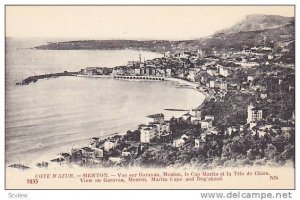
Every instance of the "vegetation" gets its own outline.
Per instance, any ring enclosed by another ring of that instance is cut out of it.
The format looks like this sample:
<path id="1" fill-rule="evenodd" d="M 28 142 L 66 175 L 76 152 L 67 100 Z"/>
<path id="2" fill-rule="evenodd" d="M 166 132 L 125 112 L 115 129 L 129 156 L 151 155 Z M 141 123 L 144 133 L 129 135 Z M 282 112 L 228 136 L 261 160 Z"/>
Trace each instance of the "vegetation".
<path id="1" fill-rule="evenodd" d="M 292 136 L 288 137 L 282 133 L 279 133 L 275 138 L 271 131 L 263 137 L 259 137 L 258 134 L 252 134 L 246 131 L 242 133 L 237 132 L 230 135 L 218 133 L 217 135 L 206 136 L 205 141 L 200 148 L 194 148 L 194 138 L 201 134 L 201 130 L 195 132 L 191 131 L 190 126 L 186 129 L 182 129 L 182 133 L 191 133 L 190 138 L 187 142 L 184 148 L 176 148 L 168 144 L 162 144 L 159 150 L 148 149 L 138 156 L 128 162 L 128 166 L 154 167 L 158 167 L 160 168 L 168 166 L 179 167 L 192 165 L 193 166 L 203 168 L 213 168 L 221 166 L 234 167 L 234 166 L 269 165 L 281 165 L 293 163 L 294 161 L 295 142 Z"/>

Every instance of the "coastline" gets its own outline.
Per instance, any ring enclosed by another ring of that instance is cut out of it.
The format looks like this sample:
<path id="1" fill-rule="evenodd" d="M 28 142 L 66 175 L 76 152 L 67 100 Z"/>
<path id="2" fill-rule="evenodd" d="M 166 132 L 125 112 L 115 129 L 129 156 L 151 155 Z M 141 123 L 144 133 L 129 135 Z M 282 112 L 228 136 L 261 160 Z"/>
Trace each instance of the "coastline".
<path id="1" fill-rule="evenodd" d="M 201 93 L 207 97 L 210 95 L 212 95 L 207 92 L 203 91 L 206 89 L 209 91 L 207 87 L 203 85 L 198 84 L 193 82 L 188 81 L 183 79 L 171 77 L 155 77 L 149 76 L 148 75 L 149 79 L 141 79 L 143 78 L 137 79 L 131 79 L 121 78 L 116 77 L 113 75 L 88 75 L 78 74 L 74 76 L 76 77 L 95 78 L 115 78 L 129 81 L 133 80 L 138 81 L 169 81 L 175 83 L 176 83 L 180 86 L 189 86 L 188 88 L 194 89 L 195 90 Z M 157 79 L 153 79 L 156 78 L 163 78 L 163 80 Z M 129 77 L 130 77 L 130 75 L 126 76 Z"/>
<path id="2" fill-rule="evenodd" d="M 165 81 L 172 82 L 178 84 L 178 87 L 183 87 L 192 89 L 204 95 L 205 97 L 202 103 L 194 108 L 191 109 L 200 110 L 205 102 L 210 100 L 213 96 L 213 94 L 211 90 L 206 86 L 202 85 L 192 82 L 183 79 L 171 77 L 162 77 L 164 78 L 163 80 L 147 79 L 134 79 L 120 78 L 116 78 L 119 79 L 129 81 Z M 93 78 L 108 78 L 113 79 L 116 77 L 113 75 L 87 75 L 77 74 L 76 77 Z"/>
<path id="3" fill-rule="evenodd" d="M 204 99 L 201 104 L 192 109 L 196 109 L 203 104 L 206 100 L 207 94 L 202 91 L 200 91 L 198 87 L 201 85 L 177 78 L 163 78 L 165 79 L 161 82 L 165 81 L 173 83 L 174 83 L 178 84 L 173 86 L 175 86 L 185 88 L 192 89 L 203 94 L 205 98 Z M 131 79 L 119 78 L 115 77 L 112 75 L 87 75 L 78 74 L 70 76 L 69 77 L 94 78 L 98 78 L 115 79 L 129 81 L 140 81 L 144 82 L 155 81 L 160 81 L 162 80 L 150 79 Z M 53 150 L 51 154 L 47 154 L 47 159 L 44 159 L 40 158 L 36 160 L 32 159 L 30 166 L 30 170 L 32 168 L 36 168 L 36 164 L 38 163 L 45 162 L 50 162 L 51 159 L 55 158 L 55 156 L 59 155 L 63 152 L 58 152 L 54 153 Z M 127 130 L 124 129 L 123 131 L 115 133 L 111 133 L 107 135 L 103 136 L 96 135 L 93 137 L 98 137 L 99 139 L 104 140 L 111 138 L 115 136 L 122 136 L 126 135 L 127 131 L 130 131 L 135 129 Z M 88 145 L 88 143 L 87 142 L 85 146 L 80 147 L 78 147 L 82 145 L 71 146 L 73 147 L 71 148 L 81 148 Z M 12 166 L 10 165 L 16 164 L 12 162 L 6 164 L 7 167 Z M 72 151 L 71 150 L 70 148 L 67 152 L 68 152 Z M 190 85 L 187 88 L 186 85 Z M 149 115 L 154 113 L 148 113 Z M 62 76 L 64 77 L 68 77 L 68 76 Z M 56 78 L 60 78 L 58 77 L 53 77 Z M 47 81 L 46 78 L 45 81 Z M 204 85 L 203 88 L 205 88 Z"/>
<path id="4" fill-rule="evenodd" d="M 232 116 L 236 118 L 238 114 L 232 113 L 232 109 L 223 110 L 223 113 L 217 113 L 213 111 L 223 107 L 222 103 L 213 101 L 215 97 L 223 98 L 229 92 L 229 97 L 234 98 L 236 93 L 242 98 L 248 98 L 249 95 L 255 95 L 251 84 L 241 86 L 238 81 L 238 76 L 235 81 L 227 82 L 226 77 L 231 75 L 237 76 L 231 68 L 222 65 L 212 66 L 204 66 L 196 68 L 181 66 L 182 59 L 175 56 L 150 60 L 144 63 L 140 61 L 131 61 L 125 66 L 117 66 L 113 68 L 103 67 L 87 67 L 77 72 L 72 72 L 64 71 L 63 73 L 49 74 L 28 77 L 26 81 L 16 85 L 27 85 L 40 79 L 56 78 L 60 76 L 74 76 L 86 78 L 99 78 L 118 79 L 128 81 L 168 81 L 174 83 L 179 87 L 192 89 L 204 95 L 204 100 L 196 108 L 189 110 L 180 109 L 184 112 L 191 111 L 170 120 L 165 121 L 163 113 L 156 110 L 152 117 L 153 121 L 146 124 L 141 124 L 133 131 L 127 131 L 125 135 L 118 133 L 111 137 L 104 136 L 100 138 L 90 134 L 90 142 L 85 146 L 70 152 L 58 154 L 59 157 L 49 161 L 60 164 L 62 163 L 78 163 L 80 160 L 80 166 L 92 166 L 96 165 L 109 167 L 120 164 L 123 165 L 137 165 L 141 162 L 148 166 L 155 165 L 177 165 L 181 162 L 188 162 L 184 160 L 177 159 L 177 153 L 195 155 L 193 151 L 202 150 L 207 153 L 208 157 L 203 158 L 204 162 L 200 159 L 195 158 L 200 166 L 206 163 L 211 165 L 215 165 L 214 160 L 219 165 L 238 165 L 235 161 L 235 156 L 238 153 L 241 162 L 252 164 L 256 162 L 264 164 L 265 160 L 269 156 L 264 154 L 258 154 L 253 161 L 249 161 L 245 156 L 245 152 L 240 152 L 228 153 L 226 149 L 231 149 L 231 145 L 235 144 L 236 139 L 242 137 L 246 134 L 254 141 L 258 140 L 263 143 L 263 139 L 253 127 L 247 127 L 249 115 L 248 113 L 247 124 L 243 120 L 241 124 L 234 125 L 227 124 L 225 128 L 221 126 L 223 134 L 218 133 L 219 124 L 212 124 L 216 116 L 219 123 L 229 119 Z M 243 102 L 239 102 L 229 101 L 230 105 L 235 106 L 244 107 Z M 271 139 L 270 144 L 259 147 L 264 151 L 268 151 L 270 146 L 274 145 Z M 156 158 L 157 163 L 148 162 L 147 156 Z M 167 156 L 172 155 L 173 160 L 167 161 L 161 155 Z M 254 118 L 254 122 L 258 122 L 262 120 L 262 116 Z M 213 143 L 217 150 L 206 148 Z M 175 68 L 171 66 L 172 62 L 176 62 L 179 67 Z M 285 137 L 284 141 L 279 144 L 289 142 Z M 215 160 L 210 155 L 216 156 L 219 158 Z M 225 151 L 224 150 L 223 142 L 226 142 Z M 243 75 L 248 79 L 250 74 Z M 283 80 L 280 79 L 279 86 Z M 207 102 L 213 105 L 206 105 Z M 210 110 L 214 106 L 219 106 Z M 199 110 L 204 113 L 199 114 Z M 289 147 L 292 151 L 293 146 Z M 142 157 L 139 156 L 146 152 Z M 234 93 L 230 93 L 232 91 L 237 91 Z M 265 132 L 261 134 L 269 134 Z M 232 130 L 235 130 L 234 135 Z"/>

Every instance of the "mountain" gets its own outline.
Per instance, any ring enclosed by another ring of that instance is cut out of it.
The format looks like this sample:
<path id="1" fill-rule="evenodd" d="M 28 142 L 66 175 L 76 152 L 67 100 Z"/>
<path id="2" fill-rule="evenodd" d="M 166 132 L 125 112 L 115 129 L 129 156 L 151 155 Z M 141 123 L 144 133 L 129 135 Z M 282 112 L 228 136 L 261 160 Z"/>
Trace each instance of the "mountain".
<path id="1" fill-rule="evenodd" d="M 249 47 L 266 45 L 267 46 L 274 47 L 279 44 L 283 45 L 285 44 L 294 43 L 295 39 L 295 30 L 294 21 L 290 21 L 288 24 L 276 28 L 270 29 L 260 30 L 248 31 L 233 33 L 222 33 L 216 34 L 212 37 L 207 39 L 201 44 L 204 49 L 209 49 L 213 48 L 217 50 L 227 50 L 232 49 L 237 50 L 241 50 L 245 47 Z"/>
<path id="2" fill-rule="evenodd" d="M 224 29 L 220 31 L 216 32 L 218 34 L 223 33 L 227 34 L 240 32 L 244 32 L 261 30 L 272 29 L 284 26 L 290 23 L 294 18 L 292 17 L 285 17 L 277 15 L 261 15 L 258 14 L 254 15 L 248 15 L 241 21 L 233 26 L 229 28 Z"/>

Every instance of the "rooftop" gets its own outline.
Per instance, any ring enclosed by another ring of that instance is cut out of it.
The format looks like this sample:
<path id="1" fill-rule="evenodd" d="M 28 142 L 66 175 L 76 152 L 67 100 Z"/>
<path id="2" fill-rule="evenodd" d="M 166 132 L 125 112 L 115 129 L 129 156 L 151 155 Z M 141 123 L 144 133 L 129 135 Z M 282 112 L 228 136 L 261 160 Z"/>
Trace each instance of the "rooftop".
<path id="1" fill-rule="evenodd" d="M 80 149 L 87 151 L 88 152 L 92 152 L 94 151 L 90 148 L 88 147 L 84 147 Z"/>
<path id="2" fill-rule="evenodd" d="M 149 118 L 159 118 L 164 117 L 164 114 L 163 113 L 160 113 L 156 114 L 146 116 Z"/>

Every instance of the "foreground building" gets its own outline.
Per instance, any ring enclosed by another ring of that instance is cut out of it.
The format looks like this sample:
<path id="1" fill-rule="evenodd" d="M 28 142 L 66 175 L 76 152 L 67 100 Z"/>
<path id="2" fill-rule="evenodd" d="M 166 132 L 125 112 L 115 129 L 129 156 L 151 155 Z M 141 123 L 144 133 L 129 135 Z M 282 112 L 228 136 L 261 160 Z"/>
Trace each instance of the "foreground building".
<path id="1" fill-rule="evenodd" d="M 141 127 L 140 132 L 141 133 L 140 136 L 140 142 L 143 143 L 150 143 L 150 142 L 156 135 L 156 128 L 155 130 L 154 126 L 152 126 L 148 125 L 150 126 L 145 126 Z"/>

